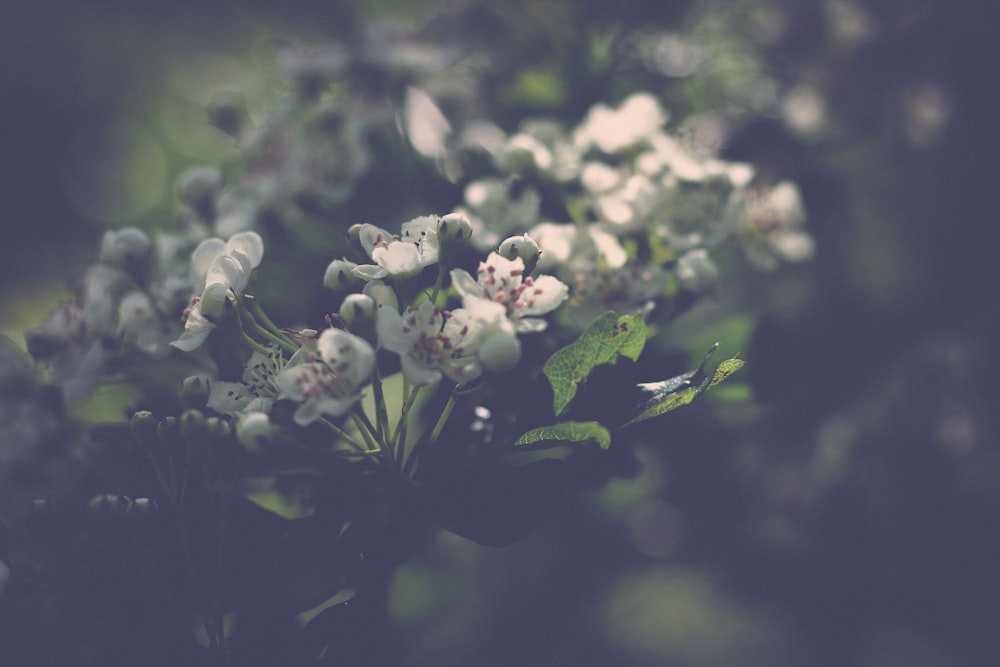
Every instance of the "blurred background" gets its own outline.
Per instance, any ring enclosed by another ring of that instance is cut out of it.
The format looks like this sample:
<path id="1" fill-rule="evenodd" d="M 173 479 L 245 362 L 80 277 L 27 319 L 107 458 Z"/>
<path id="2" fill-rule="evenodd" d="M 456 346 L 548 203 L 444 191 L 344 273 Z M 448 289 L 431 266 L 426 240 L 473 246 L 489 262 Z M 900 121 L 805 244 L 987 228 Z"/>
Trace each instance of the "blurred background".
<path id="1" fill-rule="evenodd" d="M 1000 655 L 1000 451 L 997 446 L 996 182 L 1000 5 L 984 0 L 689 0 L 681 2 L 394 2 L 42 3 L 8 0 L 0 8 L 0 289 L 0 328 L 17 342 L 67 295 L 68 284 L 93 260 L 103 230 L 125 224 L 153 228 L 176 216 L 175 180 L 188 166 L 232 160 L 234 146 L 206 122 L 205 108 L 219 90 L 240 90 L 253 110 L 274 100 L 273 54 L 280 43 L 350 42 L 377 22 L 368 44 L 407 33 L 492 54 L 482 66 L 500 104 L 494 118 L 508 129 L 525 113 L 549 113 L 575 122 L 600 95 L 640 84 L 662 97 L 674 116 L 717 141 L 724 157 L 756 163 L 763 172 L 800 184 L 817 250 L 813 261 L 765 273 L 734 267 L 716 297 L 673 325 L 678 346 L 701 351 L 700 333 L 742 314 L 757 323 L 742 356 L 752 401 L 704 403 L 660 419 L 668 440 L 638 443 L 641 470 L 564 501 L 536 534 L 515 546 L 492 550 L 444 532 L 395 575 L 390 616 L 412 665 L 791 665 L 897 667 L 992 665 Z M 612 70 L 596 83 L 581 71 L 596 48 L 621 33 L 636 34 L 648 81 L 617 81 Z"/>

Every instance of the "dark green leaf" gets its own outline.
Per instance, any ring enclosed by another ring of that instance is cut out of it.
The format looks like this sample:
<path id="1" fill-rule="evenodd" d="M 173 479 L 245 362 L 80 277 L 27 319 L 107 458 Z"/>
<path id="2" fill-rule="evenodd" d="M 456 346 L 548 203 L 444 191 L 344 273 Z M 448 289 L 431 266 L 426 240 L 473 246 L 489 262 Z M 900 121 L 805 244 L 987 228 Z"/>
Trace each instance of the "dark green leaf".
<path id="1" fill-rule="evenodd" d="M 533 429 L 525 433 L 515 442 L 515 446 L 523 446 L 541 443 L 559 444 L 565 442 L 583 442 L 596 441 L 602 449 L 607 449 L 610 445 L 610 433 L 606 428 L 597 422 L 592 421 L 584 422 L 570 421 Z"/>
<path id="2" fill-rule="evenodd" d="M 584 382 L 596 366 L 615 363 L 620 355 L 633 360 L 637 360 L 644 346 L 647 334 L 646 326 L 641 317 L 633 315 L 618 317 L 614 312 L 609 311 L 598 317 L 579 339 L 554 353 L 545 364 L 543 370 L 553 389 L 553 408 L 556 415 L 561 414 L 573 399 L 580 385 Z"/>

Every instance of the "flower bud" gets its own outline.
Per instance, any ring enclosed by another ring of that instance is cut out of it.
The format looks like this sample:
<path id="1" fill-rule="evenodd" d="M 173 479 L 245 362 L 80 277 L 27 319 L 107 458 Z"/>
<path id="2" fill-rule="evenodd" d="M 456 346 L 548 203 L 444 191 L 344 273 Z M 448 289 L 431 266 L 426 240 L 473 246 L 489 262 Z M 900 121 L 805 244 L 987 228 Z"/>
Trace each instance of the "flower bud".
<path id="1" fill-rule="evenodd" d="M 169 451 L 175 448 L 177 444 L 181 441 L 178 421 L 176 417 L 168 416 L 162 420 L 157 424 L 156 431 L 160 446 Z"/>
<path id="2" fill-rule="evenodd" d="M 473 230 L 470 222 L 465 215 L 458 213 L 450 213 L 440 218 L 437 226 L 438 238 L 443 243 L 447 241 L 464 241 L 470 238 Z"/>
<path id="3" fill-rule="evenodd" d="M 357 264 L 345 259 L 337 259 L 330 262 L 326 269 L 323 280 L 324 286 L 335 291 L 340 290 L 351 289 L 362 284 L 352 273 Z"/>
<path id="4" fill-rule="evenodd" d="M 130 431 L 137 446 L 142 447 L 148 447 L 154 445 L 157 439 L 157 431 L 158 421 L 154 415 L 150 412 L 145 410 L 141 410 L 134 413 L 130 420 Z"/>
<path id="5" fill-rule="evenodd" d="M 224 419 L 213 416 L 205 419 L 205 428 L 208 433 L 213 436 L 228 436 L 231 431 L 229 422 Z"/>
<path id="6" fill-rule="evenodd" d="M 197 166 L 189 169 L 182 174 L 178 182 L 178 192 L 181 202 L 194 211 L 204 220 L 212 220 L 215 216 L 215 203 L 222 186 L 222 173 L 218 167 L 210 166 Z"/>
<path id="7" fill-rule="evenodd" d="M 251 452 L 257 452 L 261 451 L 275 431 L 275 427 L 271 422 L 267 414 L 263 412 L 248 412 L 240 416 L 236 426 L 236 433 L 238 441 Z"/>
<path id="8" fill-rule="evenodd" d="M 152 242 L 146 233 L 136 227 L 126 227 L 118 230 L 110 230 L 104 233 L 99 259 L 102 263 L 133 274 L 146 268 L 151 256 Z"/>
<path id="9" fill-rule="evenodd" d="M 193 409 L 187 409 L 182 413 L 178 423 L 180 435 L 186 440 L 202 437 L 205 433 L 205 424 L 206 418 L 199 410 Z"/>
<path id="10" fill-rule="evenodd" d="M 347 296 L 343 301 L 339 310 L 340 317 L 348 329 L 353 331 L 373 322 L 378 305 L 370 295 L 354 293 Z"/>
<path id="11" fill-rule="evenodd" d="M 521 345 L 516 333 L 500 330 L 488 336 L 481 346 L 478 352 L 479 360 L 488 371 L 500 373 L 510 370 L 519 362 L 521 355 Z"/>
<path id="12" fill-rule="evenodd" d="M 190 376 L 183 381 L 180 393 L 180 399 L 182 404 L 185 408 L 198 409 L 206 406 L 210 393 L 210 383 L 208 379 L 198 376 Z"/>
<path id="13" fill-rule="evenodd" d="M 499 246 L 497 253 L 508 260 L 513 260 L 520 257 L 524 263 L 524 275 L 530 275 L 537 265 L 541 250 L 537 242 L 527 235 L 521 236 L 513 236 L 506 239 Z"/>

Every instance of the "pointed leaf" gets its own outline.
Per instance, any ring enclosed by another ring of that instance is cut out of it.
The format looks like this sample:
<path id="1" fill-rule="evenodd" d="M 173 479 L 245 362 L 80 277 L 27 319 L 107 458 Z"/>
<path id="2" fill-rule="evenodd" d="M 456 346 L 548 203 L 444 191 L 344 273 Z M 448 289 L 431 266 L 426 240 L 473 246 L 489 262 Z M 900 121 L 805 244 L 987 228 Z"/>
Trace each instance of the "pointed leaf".
<path id="1" fill-rule="evenodd" d="M 606 428 L 597 422 L 591 421 L 583 422 L 567 421 L 544 427 L 535 428 L 523 434 L 514 444 L 518 446 L 531 445 L 544 442 L 558 444 L 565 442 L 583 442 L 596 441 L 602 449 L 607 449 L 610 445 L 610 433 Z"/>
<path id="2" fill-rule="evenodd" d="M 698 368 L 660 382 L 641 384 L 636 386 L 648 397 L 637 406 L 637 414 L 626 422 L 625 426 L 639 422 L 665 413 L 690 403 L 700 394 L 722 382 L 742 368 L 745 362 L 737 357 L 720 362 L 710 377 L 705 371 L 705 366 L 720 346 L 716 342 L 709 350 Z"/>
<path id="3" fill-rule="evenodd" d="M 698 387 L 690 387 L 678 391 L 672 392 L 661 398 L 644 403 L 642 411 L 635 417 L 628 421 L 625 425 L 630 425 L 665 413 L 688 404 L 692 402 L 700 393 Z"/>
<path id="4" fill-rule="evenodd" d="M 579 339 L 554 353 L 545 364 L 543 370 L 552 387 L 554 396 L 553 407 L 555 415 L 561 414 L 575 396 L 580 385 L 585 382 L 593 369 L 599 365 L 615 363 L 620 355 L 636 361 L 643 348 L 647 335 L 646 326 L 641 317 L 634 315 L 616 316 L 615 312 L 609 311 L 597 318 Z"/>
<path id="5" fill-rule="evenodd" d="M 736 358 L 732 358 L 720 362 L 716 369 L 712 379 L 709 384 L 708 388 L 713 388 L 728 378 L 734 373 L 740 370 L 745 364 L 744 360 Z"/>

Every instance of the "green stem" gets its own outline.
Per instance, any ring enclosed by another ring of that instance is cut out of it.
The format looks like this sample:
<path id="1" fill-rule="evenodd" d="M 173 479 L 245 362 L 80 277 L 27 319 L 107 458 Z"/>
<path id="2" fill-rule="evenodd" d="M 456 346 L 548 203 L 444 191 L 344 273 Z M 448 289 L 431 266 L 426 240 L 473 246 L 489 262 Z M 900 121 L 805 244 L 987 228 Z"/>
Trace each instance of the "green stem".
<path id="1" fill-rule="evenodd" d="M 361 453 L 369 454 L 379 451 L 377 447 L 373 449 L 366 448 L 365 445 L 359 442 L 348 433 L 325 418 L 319 418 L 319 422 L 334 433 L 341 439 L 349 444 Z"/>
<path id="2" fill-rule="evenodd" d="M 259 324 L 249 309 L 243 308 L 241 314 L 245 317 L 241 318 L 248 323 L 255 333 L 275 345 L 292 354 L 297 351 L 298 346 L 291 343 L 283 336 L 276 335 Z M 260 350 L 257 346 L 253 348 Z"/>
<path id="3" fill-rule="evenodd" d="M 443 284 L 446 271 L 444 265 L 439 262 L 438 267 L 438 271 L 435 283 L 432 289 L 432 293 L 429 299 L 432 303 L 436 305 L 436 301 Z"/>
<path id="4" fill-rule="evenodd" d="M 361 409 L 357 408 L 351 415 L 359 431 L 362 435 L 368 445 L 368 449 L 372 451 L 372 453 L 379 452 L 387 457 L 392 464 L 392 453 L 390 449 L 382 447 L 375 439 L 376 429 Z"/>
<path id="5" fill-rule="evenodd" d="M 457 395 L 464 386 L 464 382 L 455 386 L 434 427 L 429 437 L 422 438 L 415 444 L 412 452 L 403 469 L 404 476 L 409 476 L 413 471 L 416 465 L 421 450 L 426 447 L 429 443 L 435 442 L 440 435 L 455 407 L 457 403 Z"/>
<path id="6" fill-rule="evenodd" d="M 404 377 L 404 401 L 396 427 L 391 440 L 391 445 L 397 448 L 399 462 L 405 462 L 405 457 L 406 437 L 409 423 L 408 416 L 411 409 L 420 391 L 421 387 L 411 387 Z"/>
<path id="7" fill-rule="evenodd" d="M 381 379 L 377 361 L 376 362 L 372 374 L 372 387 L 374 395 L 376 426 L 377 426 L 376 435 L 380 442 L 389 442 L 388 437 L 389 430 L 387 406 L 385 401 L 384 388 Z"/>

